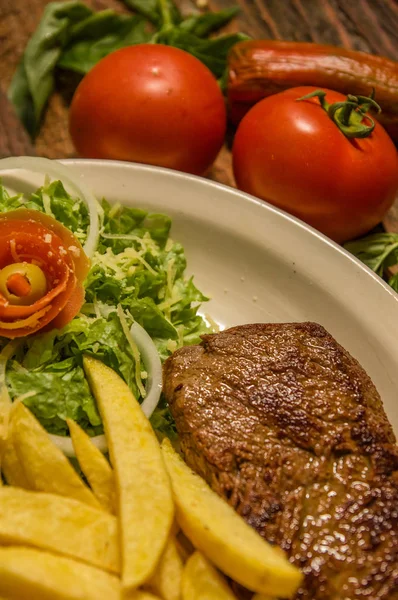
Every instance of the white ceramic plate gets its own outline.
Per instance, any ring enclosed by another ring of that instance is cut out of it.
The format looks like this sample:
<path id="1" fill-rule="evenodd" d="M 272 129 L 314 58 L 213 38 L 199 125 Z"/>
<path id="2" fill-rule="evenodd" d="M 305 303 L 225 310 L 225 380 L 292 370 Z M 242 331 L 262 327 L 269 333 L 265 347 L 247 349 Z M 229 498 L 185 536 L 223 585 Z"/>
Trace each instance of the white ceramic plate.
<path id="1" fill-rule="evenodd" d="M 381 395 L 391 423 L 398 434 L 398 295 L 367 268 L 337 245 L 300 221 L 248 195 L 208 180 L 164 169 L 112 161 L 64 160 L 94 192 L 96 196 L 170 215 L 173 220 L 172 236 L 184 245 L 188 261 L 188 272 L 194 274 L 199 288 L 213 298 L 202 310 L 225 327 L 244 323 L 263 322 L 315 321 L 323 325 L 362 365 L 372 378 Z"/>

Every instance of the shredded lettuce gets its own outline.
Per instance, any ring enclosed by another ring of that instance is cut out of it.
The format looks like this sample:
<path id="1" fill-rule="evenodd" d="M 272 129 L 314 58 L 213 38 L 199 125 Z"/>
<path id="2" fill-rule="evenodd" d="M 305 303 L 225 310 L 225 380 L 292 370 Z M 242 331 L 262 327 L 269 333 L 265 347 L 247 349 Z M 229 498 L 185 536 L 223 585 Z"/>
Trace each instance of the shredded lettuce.
<path id="1" fill-rule="evenodd" d="M 6 212 L 22 207 L 47 213 L 55 218 L 72 231 L 83 245 L 86 239 L 89 222 L 88 210 L 86 204 L 78 199 L 69 195 L 60 181 L 45 184 L 27 199 L 21 194 L 10 196 L 4 186 L 0 185 L 0 212 Z"/>
<path id="2" fill-rule="evenodd" d="M 118 372 L 137 397 L 142 386 L 131 349 L 124 333 L 117 311 L 117 306 L 121 307 L 129 325 L 135 320 L 146 329 L 154 341 L 163 361 L 181 345 L 199 343 L 201 334 L 211 331 L 209 327 L 197 312 L 200 304 L 208 299 L 195 286 L 193 279 L 185 277 L 186 259 L 182 246 L 170 238 L 171 221 L 169 217 L 118 204 L 112 205 L 103 199 L 101 234 L 85 284 L 86 300 L 80 314 L 62 329 L 36 334 L 23 339 L 7 368 L 7 385 L 12 399 L 20 398 L 33 412 L 50 433 L 67 435 L 66 418 L 73 418 L 91 435 L 102 433 L 102 422 L 82 368 L 82 354 L 92 354 Z M 0 213 L 25 207 L 50 213 L 74 233 L 84 242 L 89 224 L 87 211 L 83 202 L 69 195 L 59 180 L 43 186 L 28 198 L 19 195 L 11 197 L 0 184 Z M 153 426 L 162 434 L 175 436 L 175 426 L 163 399 L 152 417 Z M 0 338 L 0 350 L 8 340 Z"/>

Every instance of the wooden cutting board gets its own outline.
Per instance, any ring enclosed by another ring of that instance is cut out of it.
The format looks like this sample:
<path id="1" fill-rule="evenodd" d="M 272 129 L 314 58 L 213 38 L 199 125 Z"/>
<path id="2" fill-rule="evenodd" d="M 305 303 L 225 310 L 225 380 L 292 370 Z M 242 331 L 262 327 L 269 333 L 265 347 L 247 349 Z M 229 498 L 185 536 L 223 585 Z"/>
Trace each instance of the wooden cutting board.
<path id="1" fill-rule="evenodd" d="M 241 14 L 228 29 L 245 31 L 254 38 L 266 38 L 329 43 L 383 55 L 398 61 L 398 3 L 394 0 L 288 0 L 281 2 L 270 0 L 258 2 L 250 0 L 235 0 L 241 6 Z M 15 155 L 36 155 L 52 158 L 68 158 L 76 156 L 67 128 L 68 102 L 71 95 L 70 82 L 64 83 L 60 92 L 54 94 L 49 103 L 40 133 L 33 144 L 18 121 L 5 93 L 27 41 L 39 22 L 46 0 L 31 0 L 27 5 L 26 0 L 0 0 L 0 157 Z M 208 177 L 227 185 L 235 186 L 231 166 L 231 152 L 224 146 Z M 123 2 L 116 0 L 83 0 L 95 9 L 113 8 L 122 12 L 126 10 Z M 384 221 L 386 230 L 398 233 L 398 199 Z M 232 6 L 231 0 L 216 0 L 208 3 L 215 10 Z M 187 12 L 197 9 L 194 2 L 181 0 L 177 3 Z"/>

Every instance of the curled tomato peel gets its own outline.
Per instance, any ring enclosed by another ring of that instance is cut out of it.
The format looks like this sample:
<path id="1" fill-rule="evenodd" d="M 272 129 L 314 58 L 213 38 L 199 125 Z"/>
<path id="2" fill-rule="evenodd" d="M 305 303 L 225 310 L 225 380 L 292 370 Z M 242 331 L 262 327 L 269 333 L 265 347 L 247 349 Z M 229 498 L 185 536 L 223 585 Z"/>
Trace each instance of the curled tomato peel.
<path id="1" fill-rule="evenodd" d="M 53 218 L 34 210 L 20 209 L 0 215 L 0 270 L 9 265 L 33 264 L 39 267 L 44 275 L 47 283 L 47 289 L 43 296 L 28 305 L 14 304 L 4 294 L 0 293 L 0 336 L 11 338 L 22 337 L 35 332 L 47 326 L 45 329 L 64 326 L 78 313 L 84 301 L 84 293 L 83 282 L 89 270 L 90 263 L 80 243 L 69 230 Z M 10 294 L 17 292 L 19 288 L 11 286 Z M 8 281 L 12 284 L 13 280 L 9 277 Z"/>
<path id="2" fill-rule="evenodd" d="M 69 323 L 78 313 L 80 309 L 84 302 L 85 292 L 83 284 L 77 284 L 66 304 L 59 314 L 56 316 L 52 322 L 52 324 L 55 328 L 60 329 Z"/>

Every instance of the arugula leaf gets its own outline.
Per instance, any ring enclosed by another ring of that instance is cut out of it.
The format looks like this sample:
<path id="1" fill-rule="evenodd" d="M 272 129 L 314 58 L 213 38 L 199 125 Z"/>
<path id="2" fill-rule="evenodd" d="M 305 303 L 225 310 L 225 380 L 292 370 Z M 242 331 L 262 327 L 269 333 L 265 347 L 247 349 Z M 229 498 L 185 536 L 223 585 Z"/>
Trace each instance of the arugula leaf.
<path id="1" fill-rule="evenodd" d="M 240 8 L 236 6 L 216 12 L 207 12 L 203 14 L 189 16 L 181 22 L 179 26 L 180 29 L 202 38 L 207 36 L 211 33 L 217 31 L 230 22 L 240 12 Z"/>
<path id="2" fill-rule="evenodd" d="M 93 15 L 81 23 L 74 26 L 71 31 L 70 40 L 57 63 L 58 67 L 71 70 L 84 75 L 98 62 L 110 53 L 126 46 L 148 42 L 151 36 L 146 30 L 147 24 L 146 20 L 139 16 L 119 15 L 109 10 Z"/>
<path id="3" fill-rule="evenodd" d="M 35 135 L 45 106 L 54 88 L 54 70 L 63 48 L 68 38 L 68 30 L 72 24 L 76 23 L 91 15 L 93 11 L 79 1 L 71 0 L 67 2 L 55 2 L 47 4 L 38 27 L 29 40 L 20 64 L 14 76 L 8 91 L 9 98 L 14 105 L 19 117 L 32 137 Z"/>

